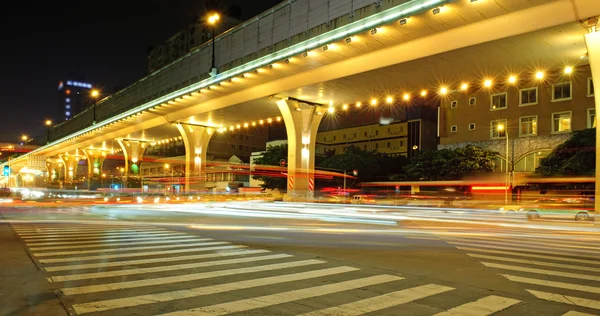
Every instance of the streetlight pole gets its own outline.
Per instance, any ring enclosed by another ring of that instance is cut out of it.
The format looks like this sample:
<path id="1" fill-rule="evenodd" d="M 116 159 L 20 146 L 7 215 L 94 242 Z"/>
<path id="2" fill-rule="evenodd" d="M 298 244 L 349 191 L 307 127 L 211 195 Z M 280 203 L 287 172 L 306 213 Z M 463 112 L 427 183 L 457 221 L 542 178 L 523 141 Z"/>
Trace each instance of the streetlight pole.
<path id="1" fill-rule="evenodd" d="M 96 123 L 96 103 L 100 93 L 97 89 L 92 89 L 90 95 L 94 100 L 93 107 L 93 116 L 92 125 L 95 125 Z"/>
<path id="2" fill-rule="evenodd" d="M 505 137 L 506 146 L 505 149 L 506 160 L 505 181 L 505 205 L 509 204 L 508 203 L 508 193 L 510 182 L 510 174 L 508 164 L 509 166 L 509 144 L 508 131 L 503 124 L 499 124 L 497 128 L 499 132 L 500 132 L 504 131 Z"/>
<path id="3" fill-rule="evenodd" d="M 45 124 L 47 127 L 47 144 L 51 143 L 50 142 L 50 128 L 52 124 L 52 121 L 51 120 L 47 120 L 46 119 Z"/>
<path id="4" fill-rule="evenodd" d="M 216 75 L 217 71 L 215 61 L 215 40 L 216 24 L 219 20 L 221 16 L 217 13 L 213 13 L 208 16 L 208 22 L 212 27 L 212 54 L 211 69 L 210 73 L 212 77 L 213 76 Z"/>

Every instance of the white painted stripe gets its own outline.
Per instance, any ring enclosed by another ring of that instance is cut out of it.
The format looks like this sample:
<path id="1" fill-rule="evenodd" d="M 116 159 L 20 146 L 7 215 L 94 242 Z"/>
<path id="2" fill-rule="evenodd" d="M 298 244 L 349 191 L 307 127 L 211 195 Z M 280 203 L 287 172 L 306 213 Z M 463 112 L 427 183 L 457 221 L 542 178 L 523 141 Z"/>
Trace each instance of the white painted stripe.
<path id="1" fill-rule="evenodd" d="M 478 316 L 485 316 L 490 315 L 505 309 L 520 302 L 519 300 L 493 295 L 491 295 L 480 299 L 476 301 L 467 303 L 453 308 L 443 312 L 435 314 L 434 316 L 455 316 L 459 315 Z"/>
<path id="2" fill-rule="evenodd" d="M 329 315 L 334 316 L 342 315 L 347 316 L 360 315 L 407 303 L 433 295 L 449 291 L 455 289 L 450 287 L 433 284 L 425 285 L 398 291 L 354 302 L 303 314 L 300 316 L 325 316 Z"/>
<path id="3" fill-rule="evenodd" d="M 499 246 L 474 244 L 469 242 L 450 242 L 446 241 L 450 244 L 471 247 L 483 247 L 491 249 L 509 250 L 516 251 L 528 252 L 532 253 L 551 254 L 559 256 L 574 256 L 593 259 L 600 259 L 600 257 L 597 258 L 594 256 L 575 254 L 568 254 L 568 253 L 549 250 L 536 250 L 540 248 L 537 247 L 533 249 L 531 248 L 524 248 L 514 245 L 510 247 L 504 246 Z"/>
<path id="4" fill-rule="evenodd" d="M 596 315 L 585 313 L 574 311 L 570 311 L 566 313 L 561 316 L 596 316 Z"/>
<path id="5" fill-rule="evenodd" d="M 215 253 L 194 255 L 156 258 L 148 259 L 142 259 L 122 261 L 112 262 L 107 262 L 84 264 L 47 267 L 44 269 L 48 272 L 65 271 L 88 269 L 97 268 L 117 267 L 131 265 L 138 265 L 156 263 L 163 263 L 177 261 L 182 261 L 200 259 L 221 257 L 267 253 L 271 251 L 259 249 L 257 250 L 246 250 L 231 252 Z"/>
<path id="6" fill-rule="evenodd" d="M 31 237 L 27 236 L 19 236 L 24 240 L 30 241 L 43 240 L 64 240 L 66 239 L 84 237 L 82 238 L 93 237 L 105 236 L 118 235 L 145 234 L 167 232 L 166 230 L 160 229 L 155 229 L 151 230 L 130 230 L 116 231 L 112 231 L 93 233 L 89 233 L 69 235 L 58 235 L 36 236 Z"/>
<path id="7" fill-rule="evenodd" d="M 577 297 L 569 296 L 553 293 L 531 290 L 527 289 L 528 292 L 540 299 L 567 304 L 583 307 L 595 309 L 600 309 L 600 301 Z"/>
<path id="8" fill-rule="evenodd" d="M 113 242 L 124 242 L 128 241 L 149 240 L 153 240 L 160 239 L 167 236 L 183 236 L 192 237 L 189 235 L 182 233 L 164 232 L 166 233 L 150 234 L 145 234 L 139 233 L 134 235 L 124 236 L 109 236 L 105 237 L 83 238 L 74 238 L 71 240 L 58 241 L 46 242 L 47 241 L 41 242 L 37 241 L 32 243 L 26 243 L 28 247 L 52 246 L 53 245 L 59 246 L 64 245 L 73 245 L 96 244 L 109 244 Z"/>
<path id="9" fill-rule="evenodd" d="M 187 235 L 183 236 L 173 236 L 150 238 L 143 238 L 131 239 L 124 243 L 122 240 L 114 240 L 114 243 L 110 243 L 106 242 L 89 245 L 83 245 L 75 246 L 71 245 L 61 246 L 39 247 L 30 247 L 30 251 L 45 251 L 65 249 L 82 248 L 105 248 L 109 249 L 108 247 L 139 245 L 142 244 L 151 244 L 173 242 L 174 239 L 177 242 L 194 241 L 198 241 L 199 238 L 194 238 Z M 128 251 L 124 247 L 121 251 Z M 131 242 L 136 241 L 135 244 Z M 153 241 L 157 239 L 159 241 Z"/>
<path id="10" fill-rule="evenodd" d="M 568 283 L 564 282 L 551 281 L 546 279 L 539 279 L 524 277 L 517 276 L 506 274 L 500 274 L 503 276 L 512 281 L 516 282 L 532 284 L 538 285 L 558 288 L 572 290 L 587 292 L 593 293 L 600 294 L 600 287 L 589 286 L 585 285 Z"/>
<path id="11" fill-rule="evenodd" d="M 465 236 L 462 238 L 451 237 L 447 239 L 452 239 L 475 240 L 481 242 L 490 242 L 498 244 L 510 244 L 529 245 L 552 246 L 553 249 L 560 248 L 572 248 L 582 250 L 599 251 L 600 247 L 596 247 L 588 245 L 582 245 L 583 241 L 578 244 L 564 243 L 556 240 L 548 239 L 531 240 L 531 239 L 503 237 L 493 237 L 471 236 Z"/>
<path id="12" fill-rule="evenodd" d="M 566 249 L 561 249 L 547 244 L 546 246 L 538 245 L 525 245 L 522 243 L 513 243 L 491 242 L 477 241 L 473 240 L 452 238 L 453 239 L 447 239 L 449 243 L 460 242 L 471 245 L 475 244 L 479 246 L 488 245 L 492 245 L 509 246 L 527 249 L 526 251 L 532 251 L 528 249 L 532 249 L 537 250 L 545 253 L 549 253 L 548 251 L 539 249 L 547 249 L 552 251 L 560 255 L 567 255 L 594 258 L 600 259 L 600 256 L 592 256 L 598 254 L 597 250 Z M 560 252 L 556 252 L 557 248 L 564 251 Z"/>
<path id="13" fill-rule="evenodd" d="M 165 315 L 223 315 L 233 313 L 246 311 L 294 301 L 316 297 L 378 284 L 401 280 L 401 277 L 389 275 L 379 275 L 375 276 L 347 281 L 297 290 L 258 297 L 192 309 L 164 314 Z"/>
<path id="14" fill-rule="evenodd" d="M 164 266 L 145 268 L 136 268 L 114 271 L 99 272 L 69 275 L 63 276 L 55 276 L 48 278 L 52 282 L 58 282 L 79 280 L 114 277 L 133 275 L 180 270 L 223 265 L 270 260 L 293 257 L 292 255 L 284 254 L 275 254 L 273 255 L 244 258 L 210 261 Z"/>
<path id="15" fill-rule="evenodd" d="M 404 238 L 413 239 L 426 240 L 441 241 L 439 238 L 431 237 L 406 237 Z"/>
<path id="16" fill-rule="evenodd" d="M 457 246 L 456 248 L 460 250 L 467 251 L 499 254 L 517 256 L 534 258 L 554 260 L 557 261 L 561 261 L 574 262 L 586 264 L 593 264 L 600 265 L 599 261 L 592 260 L 576 259 L 553 256 L 538 255 L 534 254 L 524 253 L 506 251 L 496 250 L 492 250 L 480 248 L 469 247 L 465 247 Z"/>
<path id="17" fill-rule="evenodd" d="M 95 254 L 102 253 L 119 252 L 143 250 L 156 249 L 162 249 L 175 248 L 190 247 L 206 245 L 207 243 L 201 241 L 209 241 L 213 239 L 207 238 L 201 238 L 196 240 L 194 240 L 199 242 L 189 243 L 181 243 L 187 241 L 174 241 L 177 243 L 172 243 L 165 245 L 144 246 L 136 247 L 117 248 L 105 249 L 80 250 L 74 251 L 51 252 L 43 253 L 34 253 L 34 256 L 39 257 L 49 257 L 71 255 L 78 255 Z M 161 242 L 146 242 L 143 244 L 157 244 Z M 218 242 L 221 244 L 228 243 L 226 242 Z M 131 253 L 134 255 L 137 253 Z M 73 259 L 79 259 L 78 257 Z"/>
<path id="18" fill-rule="evenodd" d="M 580 274 L 550 270 L 542 269 L 531 268 L 518 266 L 499 264 L 488 262 L 480 262 L 489 267 L 510 270 L 517 271 L 534 273 L 541 274 L 558 276 L 562 277 L 580 279 L 587 280 L 600 281 L 600 276 L 597 276 Z"/>
<path id="19" fill-rule="evenodd" d="M 119 282 L 106 284 L 94 285 L 66 288 L 61 289 L 64 295 L 73 295 L 120 290 L 148 286 L 158 286 L 168 284 L 192 281 L 218 277 L 235 275 L 276 270 L 325 263 L 324 261 L 311 259 L 307 260 L 282 263 L 243 268 L 232 269 L 198 273 L 187 274 L 178 276 L 165 277 L 131 281 Z"/>
<path id="20" fill-rule="evenodd" d="M 161 229 L 159 228 L 152 227 L 130 226 L 122 226 L 118 227 L 105 227 L 83 228 L 49 229 L 45 229 L 19 230 L 15 229 L 19 234 L 28 235 L 36 235 L 59 234 L 64 234 L 66 235 L 71 234 L 86 233 L 112 231 L 134 230 L 153 229 Z"/>
<path id="21" fill-rule="evenodd" d="M 271 285 L 314 278 L 355 271 L 360 269 L 343 266 L 338 267 L 284 275 L 227 283 L 168 292 L 130 297 L 72 305 L 74 309 L 78 314 L 103 311 L 120 308 L 136 306 L 155 303 L 195 297 L 220 293 L 231 291 Z"/>
<path id="22" fill-rule="evenodd" d="M 541 261 L 520 259 L 510 258 L 504 257 L 492 256 L 477 254 L 467 253 L 469 256 L 481 259 L 493 260 L 510 262 L 527 264 L 531 265 L 532 264 L 534 265 L 545 266 L 561 268 L 579 270 L 595 272 L 600 272 L 600 268 L 595 268 L 591 267 L 574 265 L 555 263 L 545 262 Z"/>

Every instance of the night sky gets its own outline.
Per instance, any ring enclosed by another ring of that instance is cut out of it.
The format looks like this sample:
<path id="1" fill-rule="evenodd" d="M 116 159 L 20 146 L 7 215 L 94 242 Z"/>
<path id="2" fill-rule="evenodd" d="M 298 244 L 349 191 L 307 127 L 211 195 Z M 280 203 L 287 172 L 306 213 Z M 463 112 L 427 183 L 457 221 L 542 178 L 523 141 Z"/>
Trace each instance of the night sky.
<path id="1" fill-rule="evenodd" d="M 17 142 L 21 134 L 33 136 L 44 132 L 44 121 L 56 112 L 58 82 L 76 70 L 85 76 L 86 81 L 99 85 L 104 90 L 112 91 L 116 87 L 129 85 L 147 74 L 147 48 L 163 41 L 194 20 L 194 16 L 202 16 L 206 11 L 206 4 L 210 8 L 210 0 L 113 0 L 109 1 L 11 1 L 3 5 L 0 29 L 0 141 Z M 250 18 L 282 1 L 280 0 L 213 0 L 221 11 L 225 11 L 231 5 L 237 5 L 241 10 L 243 20 Z"/>

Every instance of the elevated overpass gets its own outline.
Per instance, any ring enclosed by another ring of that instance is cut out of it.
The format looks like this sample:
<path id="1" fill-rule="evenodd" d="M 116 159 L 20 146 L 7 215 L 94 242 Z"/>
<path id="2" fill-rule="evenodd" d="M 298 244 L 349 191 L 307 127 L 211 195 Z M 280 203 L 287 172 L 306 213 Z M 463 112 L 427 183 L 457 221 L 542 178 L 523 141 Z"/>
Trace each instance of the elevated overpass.
<path id="1" fill-rule="evenodd" d="M 97 124 L 93 124 L 92 110 L 86 111 L 50 131 L 50 143 L 16 159 L 13 164 L 27 165 L 29 157 L 62 162 L 66 169 L 69 157 L 101 160 L 107 153 L 121 151 L 128 165 L 142 160 L 145 147 L 167 140 L 182 138 L 186 148 L 186 175 L 202 172 L 210 139 L 214 133 L 234 133 L 239 129 L 256 127 L 280 120 L 286 125 L 289 146 L 288 177 L 291 194 L 306 194 L 313 176 L 316 131 L 323 117 L 350 104 L 368 103 L 372 98 L 383 104 L 389 94 L 394 96 L 393 103 L 416 96 L 424 90 L 428 97 L 439 97 L 446 85 L 454 85 L 457 71 L 464 78 L 480 79 L 490 65 L 506 64 L 511 69 L 529 69 L 532 63 L 557 65 L 566 62 L 589 66 L 596 82 L 600 82 L 600 52 L 600 36 L 592 26 L 586 27 L 586 19 L 600 16 L 600 6 L 596 0 L 536 0 L 528 1 L 506 0 L 421 0 L 399 1 L 361 0 L 294 0 L 284 2 L 217 37 L 215 42 L 217 73 L 210 75 L 211 49 L 210 42 L 119 92 L 100 101 L 96 106 Z"/>

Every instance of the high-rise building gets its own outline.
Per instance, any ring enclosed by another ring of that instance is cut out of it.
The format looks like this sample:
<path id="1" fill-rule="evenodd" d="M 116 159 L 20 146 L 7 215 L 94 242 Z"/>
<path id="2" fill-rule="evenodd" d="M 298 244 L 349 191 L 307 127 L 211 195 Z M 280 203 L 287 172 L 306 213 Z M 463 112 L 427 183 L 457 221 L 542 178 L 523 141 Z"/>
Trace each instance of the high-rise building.
<path id="1" fill-rule="evenodd" d="M 68 79 L 59 82 L 58 89 L 58 99 L 55 117 L 56 122 L 68 120 L 76 115 L 92 104 L 93 101 L 90 97 L 90 92 L 92 88 L 92 84 L 81 80 L 76 80 Z"/>

